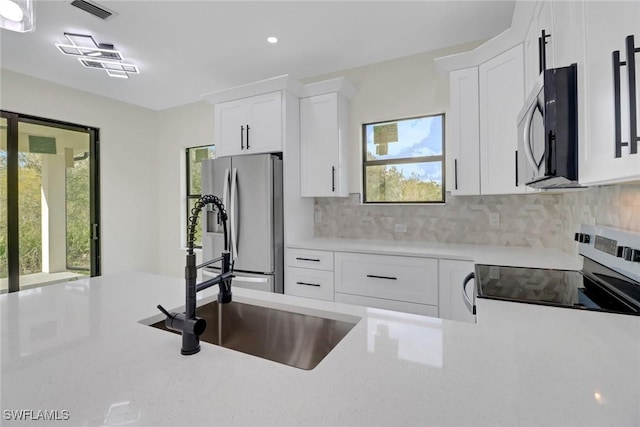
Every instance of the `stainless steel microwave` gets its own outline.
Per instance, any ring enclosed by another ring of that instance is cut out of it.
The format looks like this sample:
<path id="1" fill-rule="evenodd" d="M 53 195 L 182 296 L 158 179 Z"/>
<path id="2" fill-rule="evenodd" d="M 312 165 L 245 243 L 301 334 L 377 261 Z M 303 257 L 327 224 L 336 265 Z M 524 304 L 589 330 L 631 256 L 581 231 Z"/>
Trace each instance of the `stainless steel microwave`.
<path id="1" fill-rule="evenodd" d="M 571 66 L 546 70 L 542 72 L 518 117 L 518 140 L 517 163 L 518 182 L 536 188 L 549 188 L 578 187 L 578 126 L 577 97 L 577 66 L 573 63 Z"/>

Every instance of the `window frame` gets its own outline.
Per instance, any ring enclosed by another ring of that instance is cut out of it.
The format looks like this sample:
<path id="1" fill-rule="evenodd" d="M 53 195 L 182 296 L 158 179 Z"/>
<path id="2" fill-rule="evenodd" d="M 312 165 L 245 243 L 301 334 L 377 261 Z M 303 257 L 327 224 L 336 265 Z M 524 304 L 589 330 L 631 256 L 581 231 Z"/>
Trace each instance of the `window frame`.
<path id="1" fill-rule="evenodd" d="M 438 113 L 394 119 L 363 123 L 361 127 L 362 155 L 362 165 L 361 169 L 362 183 L 362 204 L 375 205 L 383 205 L 396 204 L 409 205 L 413 204 L 418 205 L 441 204 L 445 204 L 446 158 L 446 117 L 444 112 Z M 366 172 L 367 166 L 380 166 L 427 162 L 434 162 L 440 160 L 442 167 L 441 200 L 423 201 L 367 201 L 367 177 Z M 397 123 L 402 121 L 429 118 L 431 117 L 441 117 L 442 123 L 442 154 L 435 156 L 406 157 L 393 159 L 375 160 L 367 160 L 367 143 L 366 126 L 389 123 Z"/>
<path id="2" fill-rule="evenodd" d="M 202 194 L 191 193 L 191 158 L 190 154 L 192 149 L 193 150 L 204 148 L 214 148 L 214 159 L 215 157 L 215 144 L 208 144 L 204 145 L 185 147 L 186 181 L 185 204 L 185 210 L 186 214 L 183 226 L 185 237 L 188 233 L 189 219 L 191 215 L 191 204 L 192 200 L 196 200 L 203 195 Z M 201 249 L 202 247 L 201 242 L 194 242 L 194 248 Z"/>

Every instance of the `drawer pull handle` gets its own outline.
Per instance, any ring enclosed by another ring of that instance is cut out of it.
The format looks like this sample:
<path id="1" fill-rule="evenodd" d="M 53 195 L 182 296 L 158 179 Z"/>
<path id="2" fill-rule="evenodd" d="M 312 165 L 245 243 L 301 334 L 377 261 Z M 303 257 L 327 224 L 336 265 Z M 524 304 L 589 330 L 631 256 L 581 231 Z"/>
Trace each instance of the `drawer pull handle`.
<path id="1" fill-rule="evenodd" d="M 296 260 L 304 261 L 319 262 L 320 262 L 320 259 L 307 258 L 301 257 L 296 257 Z"/>
<path id="2" fill-rule="evenodd" d="M 320 287 L 321 285 L 319 284 L 304 282 L 297 281 L 296 284 L 308 286 Z"/>
<path id="3" fill-rule="evenodd" d="M 396 277 L 386 276 L 373 275 L 367 274 L 366 277 L 373 278 L 383 279 L 392 280 L 397 280 L 397 278 Z"/>

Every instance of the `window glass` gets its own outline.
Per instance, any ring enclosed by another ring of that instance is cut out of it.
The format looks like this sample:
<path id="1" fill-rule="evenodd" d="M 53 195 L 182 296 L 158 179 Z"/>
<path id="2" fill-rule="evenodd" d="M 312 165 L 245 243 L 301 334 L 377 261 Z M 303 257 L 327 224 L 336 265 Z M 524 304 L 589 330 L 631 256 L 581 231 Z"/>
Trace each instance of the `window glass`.
<path id="1" fill-rule="evenodd" d="M 184 225 L 188 234 L 188 220 L 191 215 L 191 211 L 198 198 L 202 195 L 201 164 L 203 160 L 215 158 L 215 145 L 203 146 L 186 148 L 187 171 L 186 222 Z M 200 226 L 196 226 L 195 235 L 194 247 L 202 247 L 202 242 L 201 235 L 202 231 Z M 201 221 L 197 223 L 200 225 Z"/>
<path id="2" fill-rule="evenodd" d="M 365 124 L 363 126 L 363 171 L 364 203 L 444 203 L 444 114 L 428 116 Z"/>

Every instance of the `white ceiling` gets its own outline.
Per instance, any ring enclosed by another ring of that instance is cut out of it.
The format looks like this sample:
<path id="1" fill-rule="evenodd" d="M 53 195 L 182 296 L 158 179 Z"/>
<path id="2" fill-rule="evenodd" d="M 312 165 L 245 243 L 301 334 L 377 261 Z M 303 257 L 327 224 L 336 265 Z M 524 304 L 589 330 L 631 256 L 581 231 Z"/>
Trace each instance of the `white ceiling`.
<path id="1" fill-rule="evenodd" d="M 96 1 L 102 6 L 117 13 L 104 21 L 72 6 L 70 0 L 36 0 L 36 32 L 23 34 L 0 30 L 0 67 L 155 110 L 164 109 L 200 100 L 203 94 L 284 74 L 301 79 L 496 36 L 510 26 L 515 0 L 482 1 L 268 1 Z M 98 43 L 109 43 L 122 52 L 126 60 L 137 65 L 141 73 L 126 79 L 110 78 L 102 71 L 83 68 L 75 58 L 63 56 L 53 44 L 65 43 L 64 32 L 91 34 Z M 276 35 L 280 41 L 277 45 L 267 44 L 266 37 Z"/>

